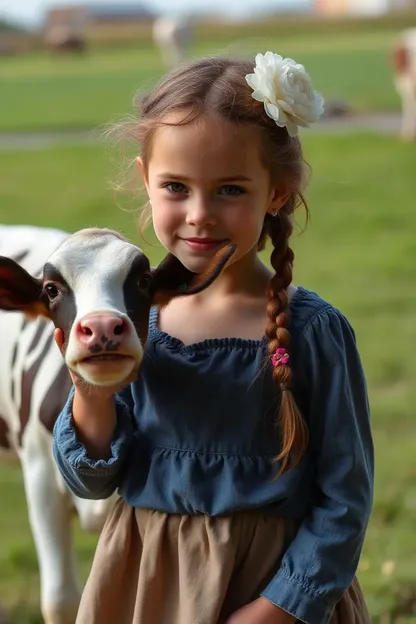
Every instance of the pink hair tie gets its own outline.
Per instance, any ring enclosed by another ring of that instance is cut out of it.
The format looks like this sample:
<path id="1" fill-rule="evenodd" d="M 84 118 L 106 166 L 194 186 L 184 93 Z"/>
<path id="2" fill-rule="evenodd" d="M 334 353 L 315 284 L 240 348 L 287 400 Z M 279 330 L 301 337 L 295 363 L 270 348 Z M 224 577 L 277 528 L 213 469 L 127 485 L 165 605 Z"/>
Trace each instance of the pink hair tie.
<path id="1" fill-rule="evenodd" d="M 283 348 L 277 348 L 276 350 L 271 357 L 272 363 L 274 367 L 277 367 L 281 365 L 288 365 L 290 362 L 290 356 L 287 350 Z"/>

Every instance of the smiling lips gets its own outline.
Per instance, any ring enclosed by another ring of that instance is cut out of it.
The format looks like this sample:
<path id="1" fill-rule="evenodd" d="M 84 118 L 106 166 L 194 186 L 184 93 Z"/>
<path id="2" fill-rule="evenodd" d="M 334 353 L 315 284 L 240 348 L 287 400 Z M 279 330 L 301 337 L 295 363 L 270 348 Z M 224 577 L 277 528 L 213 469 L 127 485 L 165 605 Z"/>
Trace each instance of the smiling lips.
<path id="1" fill-rule="evenodd" d="M 225 243 L 227 239 L 216 239 L 207 237 L 203 238 L 192 237 L 190 238 L 185 238 L 183 239 L 187 244 L 190 248 L 196 251 L 209 251 Z"/>

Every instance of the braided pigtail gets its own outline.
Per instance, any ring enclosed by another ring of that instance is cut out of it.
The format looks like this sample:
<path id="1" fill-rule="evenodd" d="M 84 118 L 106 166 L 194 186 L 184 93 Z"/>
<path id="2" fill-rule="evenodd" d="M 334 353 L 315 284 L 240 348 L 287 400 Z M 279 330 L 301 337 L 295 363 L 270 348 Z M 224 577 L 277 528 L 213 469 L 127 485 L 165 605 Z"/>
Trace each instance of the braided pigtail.
<path id="1" fill-rule="evenodd" d="M 281 389 L 281 400 L 278 420 L 282 443 L 281 451 L 274 461 L 281 461 L 281 468 L 278 476 L 286 472 L 298 463 L 306 449 L 308 441 L 308 428 L 297 406 L 291 390 L 292 386 L 292 373 L 289 354 L 290 343 L 288 294 L 287 290 L 292 281 L 292 276 L 294 253 L 289 245 L 289 240 L 293 230 L 292 215 L 294 208 L 294 199 L 290 198 L 275 217 L 267 216 L 267 233 L 271 240 L 273 247 L 270 261 L 275 273 L 269 282 L 267 311 L 269 322 L 266 328 L 266 335 L 268 339 L 268 351 L 274 365 L 273 372 L 273 381 Z M 279 359 L 275 360 L 276 354 L 282 354 Z"/>

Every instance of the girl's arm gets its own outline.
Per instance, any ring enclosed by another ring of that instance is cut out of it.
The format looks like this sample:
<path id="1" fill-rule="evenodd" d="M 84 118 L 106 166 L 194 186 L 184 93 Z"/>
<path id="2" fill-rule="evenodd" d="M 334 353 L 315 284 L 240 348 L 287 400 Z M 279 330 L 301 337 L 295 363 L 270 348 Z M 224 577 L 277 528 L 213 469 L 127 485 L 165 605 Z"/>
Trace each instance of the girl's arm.
<path id="1" fill-rule="evenodd" d="M 53 454 L 64 481 L 72 492 L 81 498 L 100 499 L 108 498 L 116 490 L 120 483 L 121 473 L 133 436 L 133 428 L 131 419 L 132 401 L 130 388 L 126 388 L 121 394 L 102 400 L 86 400 L 81 394 L 77 397 L 77 390 L 73 387 L 63 410 L 58 418 L 53 431 Z"/>
<path id="2" fill-rule="evenodd" d="M 336 603 L 351 584 L 355 575 L 372 507 L 373 493 L 373 447 L 365 379 L 353 332 L 347 320 L 329 305 L 318 311 L 305 329 L 299 353 L 299 365 L 305 373 L 300 392 L 307 397 L 311 450 L 316 457 L 316 470 L 315 487 L 309 513 L 301 525 L 297 535 L 284 555 L 280 569 L 261 595 L 308 624 L 329 624 Z"/>
<path id="3" fill-rule="evenodd" d="M 108 459 L 111 455 L 111 443 L 116 428 L 117 420 L 116 406 L 114 396 L 102 398 L 87 397 L 83 394 L 75 390 L 73 401 L 73 408 L 72 415 L 74 427 L 78 435 L 79 440 L 84 446 L 88 455 L 92 459 Z"/>
<path id="4" fill-rule="evenodd" d="M 53 432 L 53 454 L 64 481 L 72 492 L 81 498 L 102 499 L 110 497 L 120 483 L 121 470 L 133 436 L 133 431 L 130 414 L 134 412 L 134 405 L 129 386 L 124 389 L 122 395 L 115 394 L 119 388 L 98 387 L 87 384 L 73 372 L 69 371 L 74 385 L 70 393 L 66 404 L 55 424 Z M 58 347 L 63 353 L 64 337 L 62 329 L 56 329 L 54 335 Z"/>

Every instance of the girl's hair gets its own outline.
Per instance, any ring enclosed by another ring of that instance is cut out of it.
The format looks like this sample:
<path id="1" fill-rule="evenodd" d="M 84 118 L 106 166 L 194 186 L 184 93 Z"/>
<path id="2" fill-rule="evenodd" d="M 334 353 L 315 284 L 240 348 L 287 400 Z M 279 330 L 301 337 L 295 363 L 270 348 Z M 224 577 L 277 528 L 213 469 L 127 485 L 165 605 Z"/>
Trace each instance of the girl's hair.
<path id="1" fill-rule="evenodd" d="M 204 114 L 215 114 L 231 122 L 256 126 L 261 133 L 262 159 L 269 172 L 274 185 L 282 190 L 282 194 L 289 194 L 289 198 L 275 217 L 266 214 L 262 231 L 258 243 L 258 249 L 262 250 L 269 238 L 273 247 L 270 260 L 274 273 L 269 283 L 267 312 L 269 321 L 266 330 L 270 359 L 278 347 L 288 351 L 290 343 L 288 294 L 287 290 L 292 281 L 294 254 L 289 244 L 293 228 L 293 212 L 303 203 L 308 217 L 308 209 L 302 192 L 307 167 L 303 157 L 299 138 L 290 137 L 286 129 L 279 127 L 265 112 L 263 104 L 252 99 L 252 91 L 244 77 L 253 72 L 254 62 L 225 58 L 207 58 L 182 65 L 163 78 L 148 95 L 136 100 L 140 121 L 135 123 L 131 137 L 139 141 L 143 163 L 145 168 L 149 160 L 154 132 L 160 126 L 190 124 Z M 281 462 L 280 475 L 298 463 L 305 451 L 308 439 L 308 428 L 297 407 L 292 392 L 292 371 L 289 362 L 273 368 L 273 380 L 281 391 L 280 411 L 278 419 L 282 444 L 280 453 L 275 460 Z M 149 222 L 148 212 L 143 211 L 141 222 L 142 227 Z M 173 119 L 172 113 L 181 112 L 185 113 L 178 122 L 178 115 Z"/>

